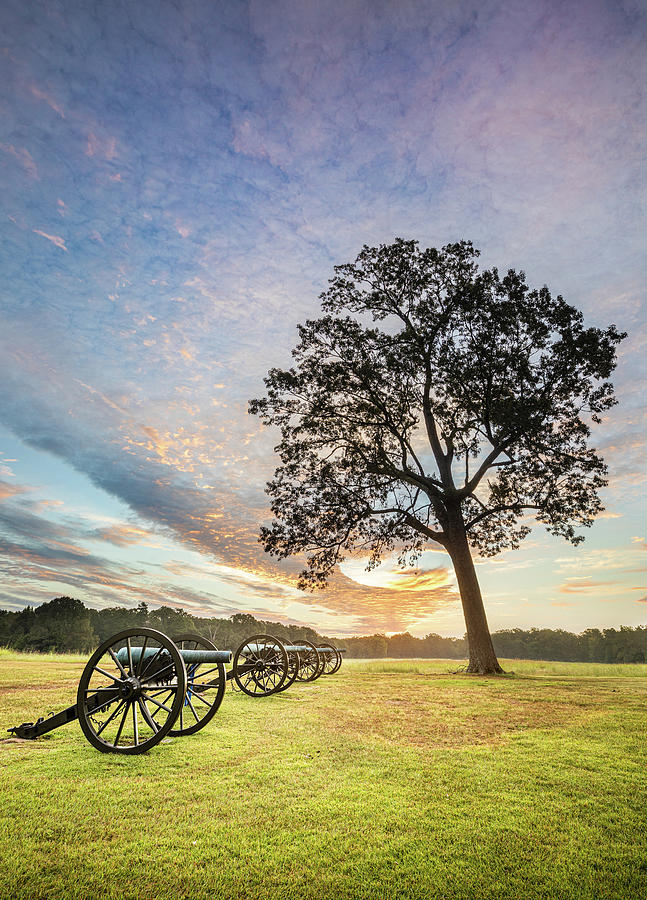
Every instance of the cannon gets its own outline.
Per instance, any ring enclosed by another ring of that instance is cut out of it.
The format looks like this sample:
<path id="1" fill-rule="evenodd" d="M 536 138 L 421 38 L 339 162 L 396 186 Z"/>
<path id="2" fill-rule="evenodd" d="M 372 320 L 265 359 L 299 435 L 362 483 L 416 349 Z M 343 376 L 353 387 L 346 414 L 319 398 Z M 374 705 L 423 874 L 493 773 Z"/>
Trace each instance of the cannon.
<path id="1" fill-rule="evenodd" d="M 295 663 L 290 657 L 283 643 L 270 635 L 258 634 L 249 638 L 240 645 L 234 655 L 232 670 L 225 675 L 227 679 L 233 678 L 239 689 L 248 695 L 254 697 L 269 696 L 284 689 L 293 683 Z M 295 669 L 298 671 L 298 661 Z"/>
<path id="2" fill-rule="evenodd" d="M 298 645 L 282 644 L 288 656 L 288 673 L 284 681 L 276 687 L 276 692 L 284 691 L 296 681 L 305 682 L 312 682 L 323 675 L 334 674 L 339 670 L 342 662 L 342 654 L 346 652 L 346 648 L 337 648 L 330 644 L 315 646 L 311 641 L 303 640 Z M 276 639 L 278 643 L 283 643 Z"/>
<path id="3" fill-rule="evenodd" d="M 305 640 L 298 645 L 284 645 L 290 658 L 295 657 L 297 669 L 292 680 L 281 688 L 283 690 L 295 680 L 306 682 L 313 681 L 325 674 L 333 674 L 339 670 L 342 660 L 342 654 L 346 652 L 345 648 L 339 649 L 330 644 L 325 644 L 317 646 Z"/>
<path id="4" fill-rule="evenodd" d="M 321 659 L 317 649 L 314 644 L 306 640 L 302 640 L 298 645 L 284 645 L 288 655 L 296 661 L 296 671 L 294 680 L 302 682 L 310 682 L 319 677 L 321 664 Z"/>
<path id="5" fill-rule="evenodd" d="M 321 673 L 326 675 L 335 674 L 340 668 L 342 661 L 342 654 L 346 652 L 345 648 L 341 649 L 335 647 L 331 644 L 325 644 L 317 648 L 322 661 L 321 666 Z"/>
<path id="6" fill-rule="evenodd" d="M 253 697 L 269 696 L 279 691 L 292 675 L 288 654 L 280 641 L 268 635 L 255 635 L 241 644 L 233 655 L 229 650 L 217 650 L 211 642 L 199 635 L 185 634 L 173 639 L 154 629 L 140 627 L 125 630 L 104 641 L 90 657 L 80 678 L 75 703 L 61 712 L 10 728 L 9 732 L 20 738 L 34 739 L 77 718 L 86 738 L 94 747 L 104 752 L 135 754 L 146 752 L 167 736 L 180 736 L 194 733 L 205 726 L 215 715 L 223 699 L 227 680 L 233 679 L 242 691 Z M 227 672 L 225 665 L 233 660 L 233 667 Z"/>
<path id="7" fill-rule="evenodd" d="M 233 680 L 240 690 L 252 697 L 266 697 L 286 689 L 296 680 L 313 681 L 322 674 L 330 674 L 339 668 L 342 653 L 329 644 L 318 648 L 308 641 L 286 646 L 270 635 L 256 634 L 244 641 L 235 652 L 217 649 L 211 641 L 197 634 L 182 634 L 173 639 L 154 629 L 140 627 L 125 630 L 104 641 L 88 660 L 80 679 L 75 703 L 61 712 L 10 728 L 9 732 L 20 738 L 34 739 L 77 718 L 86 738 L 94 747 L 104 752 L 135 754 L 146 752 L 165 738 L 193 734 L 209 723 L 220 707 L 228 680 Z M 226 670 L 225 665 L 233 661 L 232 669 Z"/>

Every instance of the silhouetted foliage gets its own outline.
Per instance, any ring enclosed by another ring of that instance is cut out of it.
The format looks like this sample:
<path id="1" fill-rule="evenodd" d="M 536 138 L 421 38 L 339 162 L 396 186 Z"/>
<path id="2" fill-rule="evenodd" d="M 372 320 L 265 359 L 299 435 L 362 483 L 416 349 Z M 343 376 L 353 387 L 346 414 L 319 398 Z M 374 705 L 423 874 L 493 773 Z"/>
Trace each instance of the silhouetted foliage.
<path id="1" fill-rule="evenodd" d="M 89 652 L 102 641 L 125 628 L 142 625 L 157 628 L 172 637 L 183 632 L 195 632 L 209 638 L 220 648 L 233 650 L 252 633 L 269 633 L 290 644 L 305 639 L 317 643 L 329 642 L 347 649 L 347 658 L 430 658 L 465 659 L 468 652 L 467 638 L 445 637 L 432 633 L 419 639 L 406 632 L 388 637 L 383 634 L 344 638 L 330 638 L 319 634 L 312 628 L 260 620 L 249 614 L 237 613 L 227 619 L 197 617 L 171 607 L 161 607 L 151 610 L 143 603 L 135 608 L 116 607 L 99 610 L 87 609 L 81 601 L 62 596 L 35 608 L 30 606 L 18 612 L 0 610 L 0 645 L 25 651 Z M 502 630 L 491 635 L 498 655 L 508 658 L 617 663 L 647 663 L 647 627 L 621 627 L 617 629 L 589 629 L 578 635 L 558 629 Z"/>
<path id="2" fill-rule="evenodd" d="M 0 642 L 16 649 L 49 652 L 90 651 L 96 644 L 96 636 L 91 623 L 91 613 L 80 600 L 68 597 L 58 597 L 35 608 L 29 606 L 17 613 L 4 612 L 0 620 Z"/>
<path id="3" fill-rule="evenodd" d="M 442 545 L 452 559 L 461 595 L 469 645 L 469 672 L 499 672 L 470 549 L 488 557 L 517 546 L 530 531 L 526 517 L 531 513 L 550 531 L 577 545 L 584 538 L 574 529 L 590 525 L 602 507 L 598 492 L 605 483 L 606 464 L 587 443 L 591 428 L 616 401 L 608 379 L 615 366 L 616 346 L 623 337 L 612 324 L 605 330 L 584 327 L 582 314 L 548 289 L 529 290 L 524 273 L 509 270 L 502 278 L 495 268 L 478 273 L 477 252 L 469 241 L 421 251 L 416 241 L 397 240 L 391 245 L 364 247 L 354 263 L 339 266 L 321 298 L 324 316 L 301 325 L 292 369 L 272 369 L 265 380 L 267 397 L 250 401 L 250 411 L 281 431 L 278 466 L 268 489 L 275 521 L 260 533 L 266 551 L 280 558 L 305 553 L 308 563 L 299 580 L 301 588 L 321 588 L 347 552 L 368 556 L 370 569 L 395 550 L 401 563 L 413 564 L 430 542 Z"/>

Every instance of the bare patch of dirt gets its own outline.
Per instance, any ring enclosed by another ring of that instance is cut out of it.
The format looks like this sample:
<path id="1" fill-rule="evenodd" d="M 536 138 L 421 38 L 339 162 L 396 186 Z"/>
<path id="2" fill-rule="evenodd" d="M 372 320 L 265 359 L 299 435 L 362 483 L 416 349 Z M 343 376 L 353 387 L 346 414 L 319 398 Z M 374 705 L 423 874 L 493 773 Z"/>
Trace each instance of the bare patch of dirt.
<path id="1" fill-rule="evenodd" d="M 438 747 L 455 747 L 499 743 L 515 733 L 532 729 L 559 728 L 578 719 L 585 720 L 600 703 L 600 697 L 583 690 L 577 699 L 570 693 L 542 685 L 510 684 L 501 687 L 496 682 L 477 684 L 470 681 L 465 687 L 457 687 L 455 681 L 445 686 L 435 679 L 433 687 L 428 681 L 424 686 L 414 674 L 407 679 L 402 678 L 397 689 L 391 680 L 388 685 L 376 685 L 374 680 L 362 690 L 361 679 L 349 686 L 342 712 L 339 707 L 321 709 L 321 720 L 329 731 L 386 741 L 403 746 Z"/>
<path id="2" fill-rule="evenodd" d="M 52 751 L 53 747 L 42 739 L 26 739 L 13 737 L 0 738 L 0 750 L 18 747 L 19 749 L 30 750 L 47 750 Z"/>
<path id="3" fill-rule="evenodd" d="M 58 682 L 41 683 L 34 685 L 26 685 L 18 683 L 14 683 L 4 684 L 0 689 L 0 694 L 18 691 L 25 692 L 27 690 L 34 693 L 38 693 L 42 691 L 56 691 L 60 692 L 70 686 L 74 686 L 75 692 L 79 681 L 56 681 Z"/>

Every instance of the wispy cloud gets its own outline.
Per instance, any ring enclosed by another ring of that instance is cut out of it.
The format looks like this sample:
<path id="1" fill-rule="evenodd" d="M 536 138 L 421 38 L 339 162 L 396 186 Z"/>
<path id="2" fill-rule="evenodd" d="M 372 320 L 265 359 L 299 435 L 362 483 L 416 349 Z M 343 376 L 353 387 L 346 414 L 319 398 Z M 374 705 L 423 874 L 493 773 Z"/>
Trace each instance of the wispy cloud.
<path id="1" fill-rule="evenodd" d="M 16 147 L 12 144 L 0 143 L 0 150 L 16 159 L 31 179 L 38 179 L 38 171 L 37 166 L 29 151 L 23 147 Z"/>
<path id="2" fill-rule="evenodd" d="M 617 593 L 618 589 L 623 589 L 623 585 L 619 582 L 615 581 L 595 581 L 587 577 L 574 576 L 567 579 L 559 588 L 560 592 L 569 594 L 578 593 L 590 593 L 594 592 L 601 593 Z"/>
<path id="3" fill-rule="evenodd" d="M 53 244 L 68 253 L 68 248 L 66 247 L 64 239 L 61 237 L 56 235 L 52 235 L 38 229 L 33 229 L 34 233 L 35 233 L 45 238 Z"/>
<path id="4" fill-rule="evenodd" d="M 26 492 L 29 488 L 16 484 L 11 484 L 0 480 L 0 501 L 2 501 L 20 494 Z M 8 474 L 3 472 L 0 468 L 0 474 Z"/>
<path id="5" fill-rule="evenodd" d="M 85 154 L 90 157 L 100 156 L 108 160 L 114 159 L 117 154 L 117 143 L 115 137 L 100 137 L 91 131 L 88 135 L 85 150 Z"/>
<path id="6" fill-rule="evenodd" d="M 61 118 L 65 119 L 65 114 L 61 106 L 46 92 L 36 85 L 31 85 L 30 88 L 32 95 L 38 99 L 43 101 L 49 105 Z"/>

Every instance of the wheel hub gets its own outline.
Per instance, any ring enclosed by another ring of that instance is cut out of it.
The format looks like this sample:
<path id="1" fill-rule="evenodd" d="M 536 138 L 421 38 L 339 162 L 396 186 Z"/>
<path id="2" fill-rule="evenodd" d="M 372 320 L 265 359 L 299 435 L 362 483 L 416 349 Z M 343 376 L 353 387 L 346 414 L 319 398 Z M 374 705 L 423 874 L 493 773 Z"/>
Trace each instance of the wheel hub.
<path id="1" fill-rule="evenodd" d="M 141 692 L 141 683 L 138 678 L 131 676 L 121 682 L 119 686 L 119 693 L 123 699 L 130 699 L 135 696 L 139 696 Z"/>

